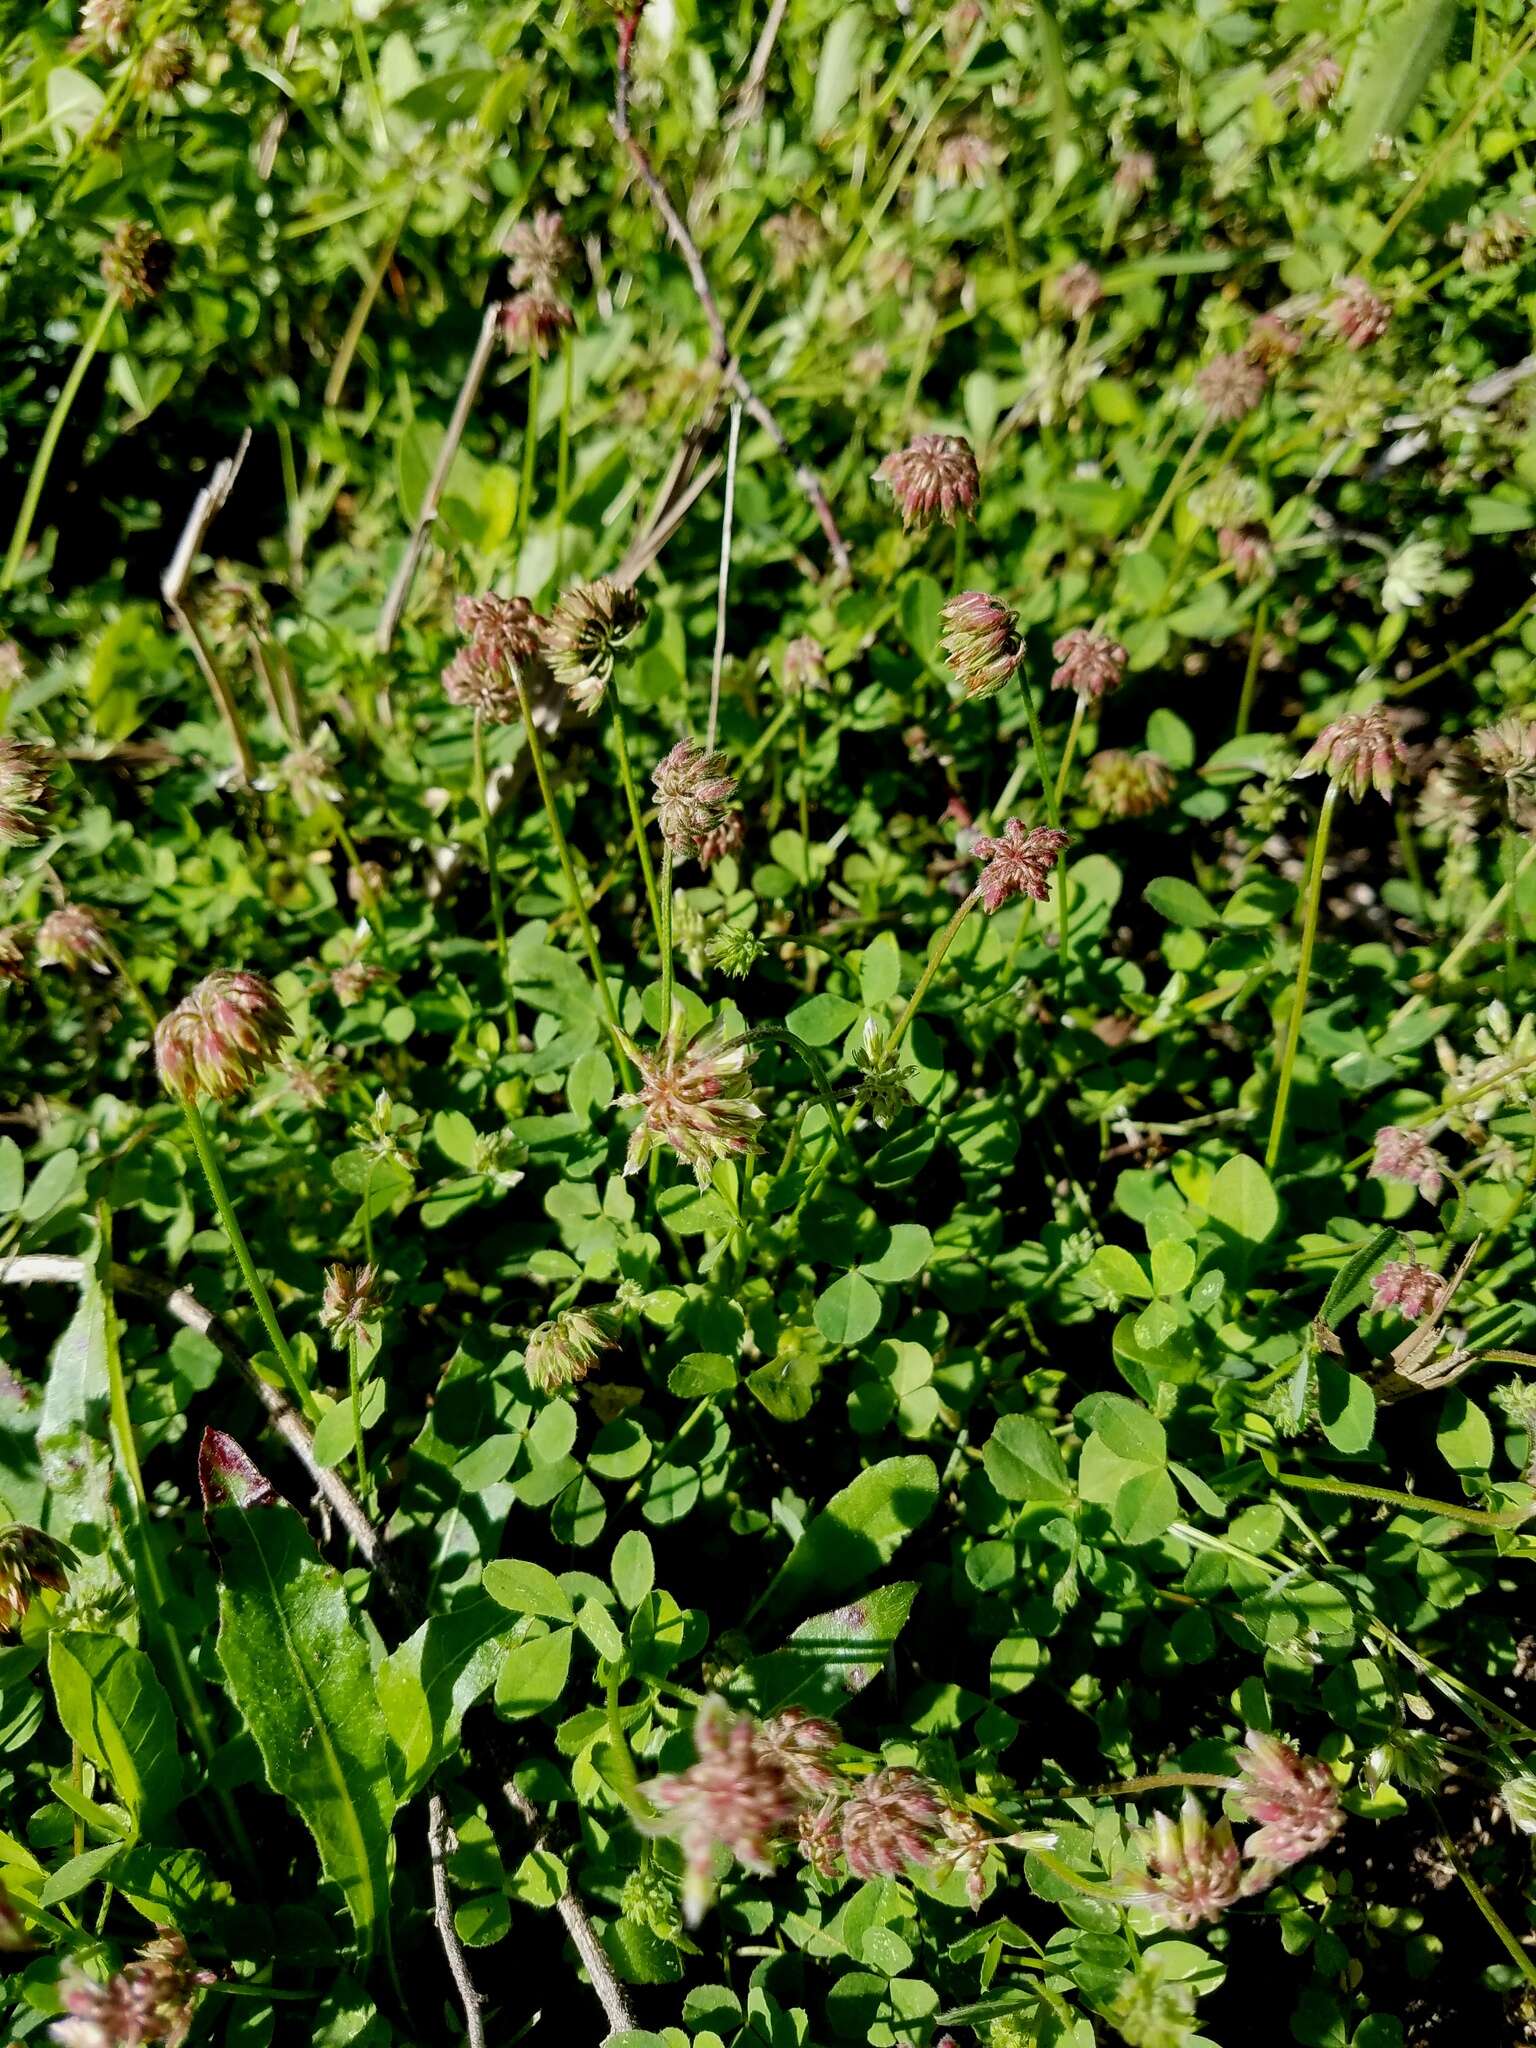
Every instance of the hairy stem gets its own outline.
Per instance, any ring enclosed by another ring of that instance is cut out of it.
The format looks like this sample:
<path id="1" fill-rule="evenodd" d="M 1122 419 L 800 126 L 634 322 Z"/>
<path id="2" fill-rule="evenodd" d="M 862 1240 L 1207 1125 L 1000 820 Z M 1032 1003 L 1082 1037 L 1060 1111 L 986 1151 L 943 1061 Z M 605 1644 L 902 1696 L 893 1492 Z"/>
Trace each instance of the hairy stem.
<path id="1" fill-rule="evenodd" d="M 1330 779 L 1320 811 L 1314 837 L 1305 898 L 1303 928 L 1296 980 L 1280 1065 L 1277 1091 L 1265 1156 L 1265 1168 L 1272 1171 L 1280 1155 L 1284 1137 L 1289 1097 L 1309 986 L 1327 849 L 1339 785 Z"/>
<path id="2" fill-rule="evenodd" d="M 220 1165 L 197 1104 L 189 1102 L 183 1105 L 188 1130 L 223 1229 L 280 1366 L 289 1395 L 307 1413 L 313 1412 L 313 1399 L 303 1382 L 296 1360 L 280 1326 L 268 1290 L 257 1269 L 227 1191 Z"/>

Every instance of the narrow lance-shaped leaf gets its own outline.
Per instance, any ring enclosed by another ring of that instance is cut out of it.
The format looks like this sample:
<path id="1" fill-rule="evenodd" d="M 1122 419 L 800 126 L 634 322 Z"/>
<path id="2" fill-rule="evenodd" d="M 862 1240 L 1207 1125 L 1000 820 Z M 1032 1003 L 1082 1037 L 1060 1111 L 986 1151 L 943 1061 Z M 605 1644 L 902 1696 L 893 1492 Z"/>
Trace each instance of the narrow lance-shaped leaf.
<path id="1" fill-rule="evenodd" d="M 270 1787 L 297 1807 L 315 1839 L 324 1873 L 341 1888 L 365 1953 L 374 1947 L 387 1908 L 389 1832 L 397 1804 L 388 1772 L 386 1734 L 365 1644 L 354 1623 L 338 1574 L 322 1564 L 299 1517 L 285 1505 L 249 1509 L 223 1505 L 210 1513 L 210 1527 L 221 1558 L 219 1657 L 231 1695 L 255 1739 Z"/>

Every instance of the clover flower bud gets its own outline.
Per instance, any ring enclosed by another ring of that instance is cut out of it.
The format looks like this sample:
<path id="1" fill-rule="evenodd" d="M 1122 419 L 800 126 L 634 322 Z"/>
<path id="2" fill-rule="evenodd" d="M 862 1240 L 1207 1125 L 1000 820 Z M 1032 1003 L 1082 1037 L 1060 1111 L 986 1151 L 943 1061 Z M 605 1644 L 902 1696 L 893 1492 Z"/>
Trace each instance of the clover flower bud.
<path id="1" fill-rule="evenodd" d="M 1117 160 L 1112 182 L 1114 191 L 1124 204 L 1133 205 L 1155 182 L 1157 171 L 1156 159 L 1148 151 L 1128 150 Z"/>
<path id="2" fill-rule="evenodd" d="M 1531 237 L 1532 229 L 1530 221 L 1518 214 L 1500 212 L 1491 216 L 1478 227 L 1467 234 L 1462 247 L 1462 264 L 1468 274 L 1476 275 L 1519 261 Z"/>
<path id="3" fill-rule="evenodd" d="M 930 434 L 916 437 L 908 446 L 886 456 L 875 471 L 875 480 L 888 488 L 901 516 L 904 529 L 925 528 L 937 519 L 952 526 L 961 514 L 973 512 L 980 498 L 980 482 L 974 453 L 968 441 L 958 435 Z"/>
<path id="4" fill-rule="evenodd" d="M 1051 280 L 1048 289 L 1051 300 L 1073 319 L 1081 320 L 1102 304 L 1105 295 L 1102 277 L 1092 266 L 1082 260 L 1073 263 Z"/>
<path id="5" fill-rule="evenodd" d="M 784 649 L 782 668 L 783 687 L 788 695 L 798 695 L 813 689 L 825 689 L 828 684 L 825 651 L 818 640 L 809 635 L 801 635 L 790 641 Z"/>
<path id="6" fill-rule="evenodd" d="M 715 929 L 706 946 L 707 957 L 721 972 L 734 979 L 742 979 L 768 951 L 767 945 L 746 925 L 729 919 Z"/>
<path id="7" fill-rule="evenodd" d="M 1324 309 L 1324 317 L 1337 335 L 1351 351 L 1359 352 L 1381 337 L 1390 323 L 1392 311 L 1390 304 L 1373 291 L 1364 280 L 1356 276 L 1348 276 L 1339 281 L 1335 289 L 1335 295 Z"/>
<path id="8" fill-rule="evenodd" d="M 762 1722 L 757 1733 L 763 1753 L 777 1763 L 791 1792 L 803 1802 L 822 1799 L 839 1789 L 842 1782 L 839 1772 L 825 1759 L 842 1744 L 842 1735 L 837 1725 L 792 1706 Z"/>
<path id="9" fill-rule="evenodd" d="M 1231 1787 L 1232 1795 L 1247 1819 L 1261 1823 L 1242 1845 L 1244 1858 L 1286 1869 L 1320 1852 L 1344 1824 L 1335 1782 L 1326 1764 L 1315 1758 L 1308 1758 L 1272 1734 L 1250 1729 L 1244 1734 L 1245 1753 Z"/>
<path id="10" fill-rule="evenodd" d="M 218 969 L 203 980 L 162 1019 L 154 1035 L 155 1062 L 163 1087 L 188 1106 L 205 1095 L 219 1101 L 229 1100 L 261 1078 L 277 1057 L 281 1042 L 293 1034 L 286 1010 L 272 985 L 258 974 Z"/>
<path id="11" fill-rule="evenodd" d="M 913 1769 L 897 1766 L 880 1769 L 864 1779 L 842 1807 L 839 1822 L 843 1857 L 850 1872 L 864 1880 L 879 1876 L 900 1877 L 910 1868 L 931 1868 L 944 1837 L 945 1802 L 934 1785 Z"/>
<path id="12" fill-rule="evenodd" d="M 135 72 L 135 88 L 143 95 L 172 93 L 190 77 L 193 65 L 193 49 L 188 40 L 179 34 L 169 34 L 155 37 L 145 46 Z"/>
<path id="13" fill-rule="evenodd" d="M 121 55 L 130 41 L 135 12 L 134 0 L 85 0 L 80 11 L 75 47 L 81 50 L 111 56 Z"/>
<path id="14" fill-rule="evenodd" d="M 685 1864 L 684 1913 L 688 1926 L 696 1926 L 713 1898 L 717 1857 L 724 1856 L 763 1876 L 773 1870 L 775 1850 L 796 1825 L 802 1807 L 777 1753 L 748 1716 L 736 1717 L 719 1697 L 707 1700 L 696 1716 L 693 1731 L 697 1760 L 683 1771 L 653 1779 L 645 1789 L 662 1813 L 657 1829 L 679 1840 Z"/>
<path id="15" fill-rule="evenodd" d="M 1478 761 L 1487 773 L 1510 784 L 1528 785 L 1536 783 L 1536 722 L 1512 714 L 1473 732 L 1471 737 Z"/>
<path id="16" fill-rule="evenodd" d="M 942 608 L 942 642 L 946 664 L 968 700 L 979 701 L 997 694 L 1016 672 L 1024 654 L 1016 614 L 996 597 L 972 589 L 949 599 Z"/>
<path id="17" fill-rule="evenodd" d="M 30 1524 L 14 1523 L 0 1530 L 0 1630 L 10 1631 L 18 1628 L 39 1589 L 62 1593 L 68 1590 L 68 1570 L 76 1560 L 67 1546 Z"/>
<path id="18" fill-rule="evenodd" d="M 13 639 L 0 639 L 0 690 L 12 690 L 25 680 L 27 671 L 25 657 L 18 643 Z"/>
<path id="19" fill-rule="evenodd" d="M 0 848 L 19 848 L 34 844 L 40 835 L 39 822 L 51 802 L 48 752 L 38 744 L 0 735 Z"/>
<path id="20" fill-rule="evenodd" d="M 520 292 L 504 304 L 501 311 L 502 338 L 509 353 L 537 354 L 541 359 L 548 357 L 551 348 L 561 335 L 574 325 L 574 315 L 565 301 L 547 289 L 539 288 Z"/>
<path id="21" fill-rule="evenodd" d="M 1379 1310 L 1396 1309 L 1406 1320 L 1419 1321 L 1439 1307 L 1446 1291 L 1446 1282 L 1443 1276 L 1416 1262 L 1388 1262 L 1374 1275 L 1371 1283 L 1375 1307 Z"/>
<path id="22" fill-rule="evenodd" d="M 388 971 L 382 967 L 361 961 L 349 961 L 333 969 L 329 978 L 332 992 L 342 1008 L 349 1009 L 361 1002 L 375 986 L 390 979 Z"/>
<path id="23" fill-rule="evenodd" d="M 48 2031 L 57 2048 L 129 2048 L 129 2044 L 161 2043 L 178 2048 L 191 2029 L 197 1992 L 216 1981 L 214 1973 L 192 1966 L 181 1934 L 163 1928 L 134 1961 L 103 1984 L 86 1976 L 75 1964 L 68 1964 L 60 1981 L 65 2017 L 53 2023 Z"/>
<path id="24" fill-rule="evenodd" d="M 163 289 L 174 265 L 174 252 L 171 245 L 146 224 L 130 221 L 121 223 L 101 251 L 100 273 L 109 290 L 116 294 L 125 308 L 132 308 L 155 299 Z"/>
<path id="25" fill-rule="evenodd" d="M 110 956 L 105 933 L 95 913 L 82 905 L 66 904 L 49 913 L 38 926 L 35 938 L 35 956 L 39 967 L 60 967 L 72 973 L 88 967 L 102 973 L 110 971 Z"/>
<path id="26" fill-rule="evenodd" d="M 1298 779 L 1323 771 L 1356 801 L 1361 801 L 1372 787 L 1385 800 L 1390 801 L 1394 784 L 1403 778 L 1408 758 L 1395 721 L 1385 705 L 1379 703 L 1359 712 L 1347 714 L 1324 727 L 1294 773 Z"/>
<path id="27" fill-rule="evenodd" d="M 353 1266 L 337 1262 L 327 1268 L 319 1319 L 337 1347 L 343 1349 L 382 1313 L 383 1302 L 377 1267 L 371 1263 Z"/>
<path id="28" fill-rule="evenodd" d="M 489 723 L 510 723 L 519 716 L 518 685 L 532 683 L 544 669 L 543 638 L 544 624 L 525 598 L 488 594 L 458 599 L 455 609 L 456 620 L 467 641 L 442 673 L 443 690 L 450 703 L 471 710 Z"/>
<path id="29" fill-rule="evenodd" d="M 617 1348 L 621 1318 L 610 1309 L 572 1307 L 539 1325 L 525 1341 L 524 1371 L 531 1385 L 548 1395 L 585 1379 L 605 1352 Z"/>
<path id="30" fill-rule="evenodd" d="M 590 584 L 576 584 L 562 594 L 553 609 L 545 639 L 548 661 L 556 680 L 568 691 L 579 710 L 588 716 L 596 710 L 613 675 L 616 653 L 643 624 L 648 607 L 633 588 L 602 578 Z"/>
<path id="31" fill-rule="evenodd" d="M 826 237 L 821 224 L 807 208 L 798 204 L 787 212 L 772 216 L 763 222 L 762 232 L 772 251 L 772 276 L 776 283 L 785 284 L 800 271 L 815 262 L 825 245 Z"/>
<path id="32" fill-rule="evenodd" d="M 26 978 L 32 934 L 20 926 L 2 926 L 0 930 L 0 984 L 20 982 Z"/>
<path id="33" fill-rule="evenodd" d="M 1072 628 L 1054 642 L 1052 652 L 1059 665 L 1051 677 L 1052 687 L 1074 689 L 1087 701 L 1096 700 L 1120 686 L 1128 657 L 1124 646 L 1094 629 Z"/>
<path id="34" fill-rule="evenodd" d="M 1043 903 L 1049 898 L 1049 878 L 1062 853 L 1071 842 L 1068 833 L 1049 827 L 1028 828 L 1017 818 L 1006 821 L 1001 838 L 977 837 L 971 849 L 972 857 L 985 863 L 978 885 L 985 909 L 993 913 L 1013 897 L 1021 895 Z"/>
<path id="35" fill-rule="evenodd" d="M 1297 82 L 1296 93 L 1298 106 L 1306 115 L 1316 113 L 1332 99 L 1342 80 L 1342 69 L 1335 59 L 1325 54 Z"/>
<path id="36" fill-rule="evenodd" d="M 842 1859 L 841 1811 L 843 1803 L 840 1797 L 833 1795 L 817 1810 L 801 1812 L 798 1822 L 798 1844 L 801 1855 L 819 1877 L 832 1882 L 841 1875 Z"/>
<path id="37" fill-rule="evenodd" d="M 690 1044 L 682 1041 L 680 1015 L 674 1014 L 673 1026 L 653 1055 L 629 1043 L 626 1047 L 639 1072 L 640 1088 L 620 1098 L 621 1106 L 639 1109 L 642 1115 L 628 1146 L 625 1174 L 637 1172 L 659 1144 L 692 1169 L 699 1186 L 707 1186 L 715 1163 L 731 1157 L 752 1155 L 758 1148 L 757 1125 L 764 1113 L 753 1099 L 750 1071 L 756 1056 L 756 1047 L 740 1040 L 726 1042 L 716 1025 Z"/>
<path id="38" fill-rule="evenodd" d="M 562 214 L 555 209 L 541 208 L 528 217 L 515 223 L 505 238 L 502 251 L 508 260 L 510 282 L 519 290 L 532 290 L 552 293 L 577 264 L 577 248 L 565 228 Z"/>
<path id="39" fill-rule="evenodd" d="M 1218 530 L 1217 547 L 1220 558 L 1231 567 L 1238 582 L 1244 585 L 1270 575 L 1274 566 L 1274 551 L 1267 528 L 1261 522 L 1250 522 L 1236 526 L 1223 526 Z"/>
<path id="40" fill-rule="evenodd" d="M 886 1032 L 874 1016 L 866 1018 L 860 1045 L 853 1049 L 852 1057 L 862 1076 L 854 1102 L 859 1111 L 870 1116 L 879 1128 L 888 1129 L 902 1112 L 914 1103 L 909 1084 L 916 1076 L 916 1067 L 900 1063 L 899 1054 L 888 1047 Z"/>
<path id="41" fill-rule="evenodd" d="M 711 869 L 719 860 L 737 855 L 745 841 L 746 821 L 743 813 L 736 808 L 727 812 L 716 826 L 699 841 L 696 858 L 704 869 Z"/>
<path id="42" fill-rule="evenodd" d="M 1212 1826 L 1198 1800 L 1187 1794 L 1179 1820 L 1158 1813 L 1150 1829 L 1134 1830 L 1131 1844 L 1144 1861 L 1145 1870 L 1121 1873 L 1117 1887 L 1128 1905 L 1146 1909 L 1166 1928 L 1182 1932 L 1217 1921 L 1242 1893 L 1241 1861 L 1230 1825 L 1223 1817 Z"/>
<path id="43" fill-rule="evenodd" d="M 1506 1779 L 1500 1784 L 1498 1796 L 1512 1825 L 1526 1835 L 1536 1835 L 1536 1776 L 1529 1774 L 1519 1774 Z"/>
<path id="44" fill-rule="evenodd" d="M 1246 352 L 1237 351 L 1216 356 L 1200 370 L 1196 383 L 1211 420 L 1226 423 L 1239 421 L 1257 408 L 1267 387 L 1267 375 L 1263 365 Z"/>
<path id="45" fill-rule="evenodd" d="M 976 129 L 962 128 L 952 132 L 941 141 L 934 155 L 934 174 L 940 189 L 953 190 L 965 185 L 980 190 L 989 184 L 1001 160 L 1001 152 L 991 139 Z"/>
<path id="46" fill-rule="evenodd" d="M 1299 352 L 1302 345 L 1301 337 L 1279 313 L 1270 312 L 1261 315 L 1254 321 L 1244 344 L 1244 353 L 1254 362 L 1269 372 L 1279 369 Z"/>
<path id="47" fill-rule="evenodd" d="M 725 773 L 725 756 L 707 752 L 689 740 L 680 741 L 653 771 L 652 784 L 660 831 L 675 861 L 697 856 L 701 842 L 724 823 L 729 803 L 736 790 L 736 780 Z"/>
<path id="48" fill-rule="evenodd" d="M 1368 1176 L 1411 1184 L 1432 1203 L 1438 1201 L 1446 1169 L 1445 1161 L 1431 1146 L 1422 1132 L 1410 1128 L 1390 1126 L 1377 1130 L 1374 1140 L 1374 1155 Z"/>
<path id="49" fill-rule="evenodd" d="M 1166 806 L 1176 787 L 1176 776 L 1165 760 L 1155 753 L 1110 749 L 1094 754 L 1083 773 L 1083 791 L 1094 806 L 1112 817 L 1141 817 Z"/>
<path id="50" fill-rule="evenodd" d="M 383 864 L 376 860 L 365 859 L 356 865 L 349 865 L 346 877 L 346 892 L 350 902 L 366 909 L 370 903 L 377 904 L 386 892 L 389 874 Z"/>
<path id="51" fill-rule="evenodd" d="M 228 0 L 224 16 L 224 31 L 229 42 L 249 58 L 260 57 L 265 46 L 266 7 L 263 0 Z"/>

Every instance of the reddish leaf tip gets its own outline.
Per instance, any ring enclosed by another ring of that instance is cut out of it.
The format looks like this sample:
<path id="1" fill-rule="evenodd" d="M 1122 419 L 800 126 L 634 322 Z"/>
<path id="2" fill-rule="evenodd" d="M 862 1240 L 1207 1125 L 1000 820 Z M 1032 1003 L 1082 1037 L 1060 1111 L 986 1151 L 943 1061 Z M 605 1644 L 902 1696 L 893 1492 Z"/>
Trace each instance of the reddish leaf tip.
<path id="1" fill-rule="evenodd" d="M 205 1428 L 199 1451 L 198 1470 L 205 1511 L 228 1505 L 246 1509 L 276 1504 L 278 1496 L 270 1483 L 239 1444 L 227 1434 L 212 1428 Z"/>

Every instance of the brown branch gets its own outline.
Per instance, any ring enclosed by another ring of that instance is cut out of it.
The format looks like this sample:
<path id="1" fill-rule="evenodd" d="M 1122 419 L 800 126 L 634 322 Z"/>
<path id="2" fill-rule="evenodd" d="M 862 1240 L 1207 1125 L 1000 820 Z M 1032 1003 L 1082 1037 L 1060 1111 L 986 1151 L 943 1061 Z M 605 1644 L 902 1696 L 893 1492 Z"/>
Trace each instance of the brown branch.
<path id="1" fill-rule="evenodd" d="M 730 345 L 727 328 L 697 245 L 642 144 L 634 134 L 629 119 L 630 58 L 638 12 L 632 17 L 620 18 L 613 125 L 616 136 L 625 147 L 657 213 L 683 259 L 711 334 L 712 352 L 725 384 L 734 392 L 744 408 L 769 436 L 781 456 L 790 464 L 799 487 L 815 513 L 839 573 L 846 576 L 852 568 L 849 551 L 817 473 L 797 457 L 771 409 L 752 386 Z"/>
<path id="2" fill-rule="evenodd" d="M 749 71 L 736 106 L 728 122 L 731 127 L 748 124 L 756 119 L 762 110 L 765 80 L 780 30 L 787 11 L 788 0 L 773 0 L 750 63 Z"/>
<path id="3" fill-rule="evenodd" d="M 441 448 L 404 555 L 388 593 L 376 630 L 375 643 L 378 653 L 388 653 L 403 612 L 456 455 L 494 349 L 501 310 L 500 302 L 493 298 L 486 304 L 477 341 L 442 442 Z"/>
<path id="4" fill-rule="evenodd" d="M 379 1575 L 380 1583 L 403 1618 L 409 1617 L 409 1606 L 381 1537 L 339 1470 L 321 1465 L 315 1458 L 309 1426 L 283 1392 L 258 1375 L 236 1336 L 215 1312 L 202 1305 L 189 1291 L 119 1264 L 111 1270 L 112 1289 L 123 1295 L 150 1302 L 182 1324 L 209 1339 L 264 1407 L 269 1424 L 303 1465 L 316 1490 L 346 1532 L 367 1565 Z M 53 1253 L 14 1257 L 0 1265 L 0 1284 L 28 1285 L 42 1282 L 82 1287 L 91 1274 L 87 1260 Z"/>
<path id="5" fill-rule="evenodd" d="M 592 1986 L 604 2009 L 611 2033 L 619 2033 L 635 2028 L 636 2020 L 625 1990 L 616 1977 L 591 1922 L 576 1895 L 567 1888 L 557 1902 L 557 1910 L 592 1982 Z M 534 1852 L 546 1847 L 546 1830 L 537 1809 L 511 1778 L 506 1779 L 501 1789 L 506 1803 L 528 1831 Z"/>
<path id="6" fill-rule="evenodd" d="M 466 2023 L 466 2037 L 471 2048 L 485 2048 L 486 2039 L 480 1999 L 454 1922 L 445 1866 L 449 1841 L 449 1830 L 445 1803 L 436 1791 L 429 1799 L 428 1843 L 431 1862 L 435 1925 L 462 2004 Z"/>
<path id="7" fill-rule="evenodd" d="M 282 1392 L 259 1377 L 229 1326 L 185 1289 L 127 1267 L 113 1265 L 110 1279 L 116 1292 L 150 1302 L 211 1341 L 261 1402 L 271 1425 L 293 1451 L 379 1581 L 392 1609 L 405 1628 L 419 1623 L 418 1603 L 405 1592 L 381 1537 L 340 1472 L 318 1464 L 308 1424 Z M 556 1907 L 614 2033 L 635 2026 L 632 2010 L 579 1896 L 567 1889 Z M 92 1270 L 86 1259 L 56 1254 L 30 1254 L 0 1262 L 0 1285 L 59 1284 L 83 1287 Z M 487 1747 L 500 1779 L 503 1799 L 528 1834 L 534 1851 L 546 1846 L 547 1831 L 536 1807 L 518 1788 L 510 1775 L 513 1763 L 502 1726 L 493 1723 L 486 1728 Z"/>

